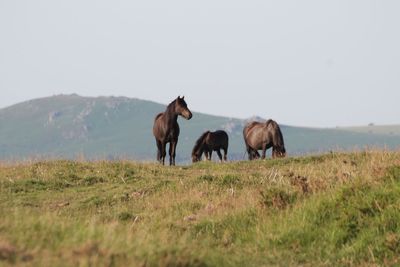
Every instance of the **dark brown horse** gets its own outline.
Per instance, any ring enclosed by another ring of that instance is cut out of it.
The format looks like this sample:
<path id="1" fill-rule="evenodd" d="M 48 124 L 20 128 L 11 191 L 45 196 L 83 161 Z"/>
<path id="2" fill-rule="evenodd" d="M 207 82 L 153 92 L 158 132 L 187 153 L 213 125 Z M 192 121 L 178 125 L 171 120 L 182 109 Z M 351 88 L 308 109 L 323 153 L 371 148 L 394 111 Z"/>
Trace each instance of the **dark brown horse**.
<path id="1" fill-rule="evenodd" d="M 228 142 L 229 144 L 228 136 L 226 132 L 222 130 L 219 130 L 214 132 L 207 131 L 201 135 L 199 139 L 196 142 L 194 147 L 192 151 L 192 162 L 200 161 L 203 153 L 204 152 L 207 160 L 211 160 L 212 151 L 216 151 L 221 162 L 222 160 L 227 161 Z M 221 148 L 224 152 L 224 156 L 222 159 Z"/>
<path id="2" fill-rule="evenodd" d="M 167 106 L 166 111 L 157 115 L 154 121 L 153 130 L 153 134 L 155 137 L 158 151 L 157 154 L 157 160 L 164 165 L 165 164 L 166 150 L 166 144 L 170 142 L 169 149 L 170 165 L 175 165 L 176 148 L 180 131 L 179 126 L 177 122 L 178 114 L 188 120 L 192 119 L 192 113 L 188 108 L 183 96 L 177 98 Z"/>
<path id="3" fill-rule="evenodd" d="M 266 150 L 271 147 L 273 148 L 272 155 L 273 158 L 286 156 L 286 150 L 285 150 L 283 137 L 279 126 L 274 120 L 269 120 L 265 122 L 251 122 L 246 125 L 243 130 L 243 134 L 247 152 L 249 156 L 249 160 L 260 158 L 260 153 L 259 155 L 258 150 L 262 150 L 262 154 L 261 158 L 265 159 L 266 154 Z"/>

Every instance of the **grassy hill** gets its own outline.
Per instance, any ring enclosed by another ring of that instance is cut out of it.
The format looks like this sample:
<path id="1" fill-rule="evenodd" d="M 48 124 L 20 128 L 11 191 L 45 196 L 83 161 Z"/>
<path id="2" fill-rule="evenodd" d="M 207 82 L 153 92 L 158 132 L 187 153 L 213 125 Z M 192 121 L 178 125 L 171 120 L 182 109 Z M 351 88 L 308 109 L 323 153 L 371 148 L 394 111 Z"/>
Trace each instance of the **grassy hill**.
<path id="1" fill-rule="evenodd" d="M 28 164 L 0 165 L 0 241 L 0 266 L 174 266 L 393 266 L 400 265 L 400 153 L 371 151 L 350 154 L 332 153 L 320 156 L 298 157 L 276 160 L 216 164 L 207 162 L 181 167 L 162 167 L 157 164 L 117 161 L 80 162 L 74 161 L 51 161 Z"/>
<path id="2" fill-rule="evenodd" d="M 92 98 L 75 95 L 59 95 L 25 102 L 0 110 L 0 160 L 16 160 L 38 158 L 61 158 L 74 159 L 78 158 L 95 159 L 121 159 L 154 160 L 156 153 L 155 141 L 152 135 L 152 126 L 155 115 L 165 110 L 165 106 L 153 102 L 122 97 L 104 97 Z M 337 129 L 317 129 L 285 126 L 281 125 L 287 149 L 289 155 L 295 155 L 309 153 L 320 153 L 331 150 L 337 150 L 361 148 L 368 146 L 395 148 L 400 146 L 400 140 L 398 136 L 384 134 L 380 132 L 371 134 L 357 131 Z M 177 150 L 177 161 L 188 161 L 195 140 L 206 130 L 226 129 L 230 137 L 229 159 L 243 159 L 245 150 L 242 135 L 244 120 L 214 116 L 194 112 L 193 120 L 187 121 L 180 119 L 181 134 Z M 190 98 L 188 104 L 190 109 Z"/>

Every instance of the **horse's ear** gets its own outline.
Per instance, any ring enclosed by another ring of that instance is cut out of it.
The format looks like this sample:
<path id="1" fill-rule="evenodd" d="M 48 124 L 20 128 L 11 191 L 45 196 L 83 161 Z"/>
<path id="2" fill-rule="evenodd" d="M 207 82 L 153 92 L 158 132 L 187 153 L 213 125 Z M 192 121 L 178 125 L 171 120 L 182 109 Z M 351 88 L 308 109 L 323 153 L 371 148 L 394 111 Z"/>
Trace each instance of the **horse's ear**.
<path id="1" fill-rule="evenodd" d="M 177 98 L 177 99 L 181 99 L 179 95 Z"/>
<path id="2" fill-rule="evenodd" d="M 184 100 L 185 95 L 184 97 L 183 95 L 181 99 Z"/>

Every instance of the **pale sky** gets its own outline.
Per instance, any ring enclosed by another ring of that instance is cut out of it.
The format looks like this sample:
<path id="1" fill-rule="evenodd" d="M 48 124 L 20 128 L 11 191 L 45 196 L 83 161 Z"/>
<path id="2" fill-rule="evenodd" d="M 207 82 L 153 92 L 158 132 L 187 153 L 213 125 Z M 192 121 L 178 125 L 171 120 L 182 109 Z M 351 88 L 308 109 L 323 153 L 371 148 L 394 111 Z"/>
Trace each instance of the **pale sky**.
<path id="1" fill-rule="evenodd" d="M 193 111 L 242 118 L 258 115 L 267 118 L 272 118 L 283 124 L 326 127 L 374 124 L 400 124 L 400 0 L 282 0 L 252 0 L 242 1 L 230 0 L 176 1 L 94 0 L 90 1 L 80 0 L 57 1 L 53 0 L 0 0 L 0 108 L 33 98 L 72 93 L 88 96 L 108 95 L 134 97 L 167 104 L 179 95 L 185 95 L 189 108 Z"/>

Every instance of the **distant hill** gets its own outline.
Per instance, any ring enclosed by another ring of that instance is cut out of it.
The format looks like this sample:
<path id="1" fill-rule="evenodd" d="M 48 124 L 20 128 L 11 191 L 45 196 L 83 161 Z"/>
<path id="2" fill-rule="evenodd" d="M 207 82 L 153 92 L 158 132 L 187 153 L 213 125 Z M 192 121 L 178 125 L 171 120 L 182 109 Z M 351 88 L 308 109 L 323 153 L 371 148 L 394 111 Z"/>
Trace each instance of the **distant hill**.
<path id="1" fill-rule="evenodd" d="M 38 158 L 130 159 L 141 160 L 154 160 L 156 152 L 155 142 L 152 133 L 152 126 L 155 115 L 165 110 L 165 106 L 154 102 L 123 97 L 83 97 L 75 95 L 61 95 L 24 102 L 0 110 L 0 160 L 16 160 Z M 349 128 L 345 129 L 324 129 L 296 127 L 281 125 L 287 150 L 289 155 L 324 152 L 332 149 L 349 150 L 366 146 L 396 148 L 400 146 L 400 139 L 398 134 L 388 134 L 380 131 L 372 132 Z M 177 151 L 177 160 L 182 161 L 188 161 L 193 144 L 200 134 L 206 130 L 225 129 L 229 134 L 230 140 L 229 159 L 243 159 L 245 150 L 242 135 L 242 130 L 246 120 L 208 115 L 194 112 L 193 118 L 188 121 L 179 118 L 181 133 Z M 190 109 L 190 98 L 187 103 Z"/>
<path id="2" fill-rule="evenodd" d="M 377 126 L 372 124 L 368 126 L 350 127 L 337 128 L 339 129 L 354 132 L 362 133 L 375 134 L 392 136 L 396 136 L 400 137 L 400 125 L 381 125 Z"/>

